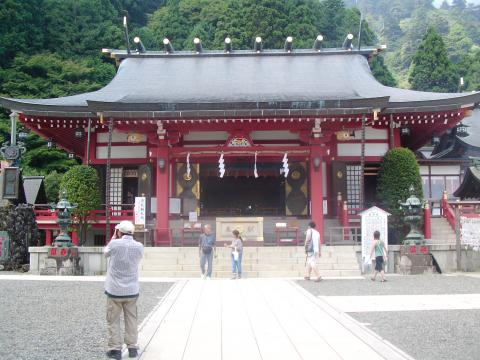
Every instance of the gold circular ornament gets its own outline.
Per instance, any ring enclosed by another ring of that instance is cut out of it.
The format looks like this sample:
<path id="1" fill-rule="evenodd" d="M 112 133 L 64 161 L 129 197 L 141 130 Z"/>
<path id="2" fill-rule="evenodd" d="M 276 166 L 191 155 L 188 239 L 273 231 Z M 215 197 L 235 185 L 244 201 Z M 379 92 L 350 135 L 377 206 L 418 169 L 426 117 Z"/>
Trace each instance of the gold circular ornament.
<path id="1" fill-rule="evenodd" d="M 300 179 L 301 175 L 299 171 L 298 170 L 294 170 L 291 175 L 291 178 L 295 180 L 296 180 Z"/>
<path id="2" fill-rule="evenodd" d="M 338 171 L 337 174 L 337 178 L 341 179 L 342 177 L 343 179 L 343 172 L 342 171 Z"/>
<path id="3" fill-rule="evenodd" d="M 145 181 L 147 178 L 147 174 L 146 173 L 142 173 L 141 177 L 142 181 Z"/>
<path id="4" fill-rule="evenodd" d="M 187 174 L 186 172 L 183 176 L 184 180 L 189 181 L 193 178 L 192 177 L 191 174 Z"/>

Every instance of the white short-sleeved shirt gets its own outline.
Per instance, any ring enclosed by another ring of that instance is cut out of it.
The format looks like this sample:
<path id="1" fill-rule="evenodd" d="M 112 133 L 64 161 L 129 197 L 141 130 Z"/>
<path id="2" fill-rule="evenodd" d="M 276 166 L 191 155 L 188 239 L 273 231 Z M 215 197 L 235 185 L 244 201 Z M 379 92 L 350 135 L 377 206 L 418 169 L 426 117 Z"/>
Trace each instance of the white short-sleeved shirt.
<path id="1" fill-rule="evenodd" d="M 104 254 L 109 259 L 105 287 L 106 294 L 113 297 L 131 297 L 138 296 L 139 292 L 138 267 L 144 251 L 143 245 L 135 240 L 129 235 L 125 235 L 120 239 L 111 240 L 108 245 L 104 248 Z"/>

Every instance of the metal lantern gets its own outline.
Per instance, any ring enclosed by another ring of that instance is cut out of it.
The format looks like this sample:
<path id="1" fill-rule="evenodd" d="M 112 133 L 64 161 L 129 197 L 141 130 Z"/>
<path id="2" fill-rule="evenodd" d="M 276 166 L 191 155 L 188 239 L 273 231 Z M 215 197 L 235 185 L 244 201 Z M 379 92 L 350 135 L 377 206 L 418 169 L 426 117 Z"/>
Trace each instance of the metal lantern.
<path id="1" fill-rule="evenodd" d="M 76 128 L 78 129 L 75 129 L 75 134 L 74 132 L 75 138 L 80 139 L 83 137 L 84 131 L 84 130 L 80 128 Z"/>
<path id="2" fill-rule="evenodd" d="M 51 138 L 47 140 L 47 148 L 50 149 L 54 148 L 55 147 L 55 143 L 54 142 Z"/>
<path id="3" fill-rule="evenodd" d="M 468 129 L 467 129 L 469 126 L 465 124 L 461 123 L 459 123 L 456 128 L 456 135 L 460 137 L 466 137 L 470 134 L 468 134 Z"/>
<path id="4" fill-rule="evenodd" d="M 401 128 L 401 135 L 404 136 L 409 136 L 410 134 L 410 128 L 406 127 L 402 127 L 404 128 Z"/>
<path id="5" fill-rule="evenodd" d="M 20 140 L 25 140 L 27 138 L 28 134 L 29 133 L 24 130 L 21 130 L 18 134 L 19 141 Z"/>

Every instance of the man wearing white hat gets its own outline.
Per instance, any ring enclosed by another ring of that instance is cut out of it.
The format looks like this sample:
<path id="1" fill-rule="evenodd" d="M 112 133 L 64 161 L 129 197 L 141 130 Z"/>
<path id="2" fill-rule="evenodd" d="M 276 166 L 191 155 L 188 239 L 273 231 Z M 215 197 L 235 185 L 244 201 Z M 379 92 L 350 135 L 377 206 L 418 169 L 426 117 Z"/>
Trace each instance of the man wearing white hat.
<path id="1" fill-rule="evenodd" d="M 133 222 L 127 221 L 121 221 L 115 228 L 115 234 L 104 250 L 105 257 L 109 258 L 105 287 L 105 293 L 107 296 L 107 312 L 106 316 L 108 328 L 108 346 L 107 357 L 115 359 L 121 359 L 122 355 L 122 346 L 125 341 L 131 358 L 136 357 L 138 353 L 137 338 L 138 340 L 137 321 L 137 300 L 139 293 L 138 266 L 143 255 L 143 245 L 133 239 L 134 227 Z M 123 310 L 125 325 L 124 341 L 122 342 L 120 324 L 120 316 Z"/>

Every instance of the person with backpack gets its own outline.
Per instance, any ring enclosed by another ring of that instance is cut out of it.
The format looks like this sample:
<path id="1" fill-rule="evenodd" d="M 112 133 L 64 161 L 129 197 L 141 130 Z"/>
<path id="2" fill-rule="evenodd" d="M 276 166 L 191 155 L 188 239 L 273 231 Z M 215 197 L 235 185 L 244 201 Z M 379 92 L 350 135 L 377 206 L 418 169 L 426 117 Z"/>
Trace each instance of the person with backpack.
<path id="1" fill-rule="evenodd" d="M 211 225 L 207 224 L 204 227 L 204 233 L 200 235 L 199 242 L 199 246 L 200 266 L 202 274 L 202 278 L 210 279 L 211 278 L 213 263 L 213 257 L 216 250 L 215 245 L 215 237 L 211 229 Z M 205 274 L 205 264 L 208 263 L 207 271 Z"/>
<path id="2" fill-rule="evenodd" d="M 316 266 L 316 259 L 321 256 L 320 245 L 320 233 L 315 229 L 316 225 L 313 221 L 309 223 L 308 228 L 306 232 L 305 249 L 306 255 L 306 271 L 304 279 L 309 281 L 312 269 L 316 277 L 315 282 L 319 282 L 322 279 Z"/>
<path id="3" fill-rule="evenodd" d="M 371 259 L 374 253 L 375 255 L 375 272 L 371 280 L 375 281 L 377 274 L 380 273 L 381 277 L 381 282 L 386 282 L 383 266 L 386 260 L 387 256 L 386 247 L 384 241 L 380 239 L 380 232 L 375 230 L 374 234 L 374 240 L 372 244 L 370 255 Z"/>

